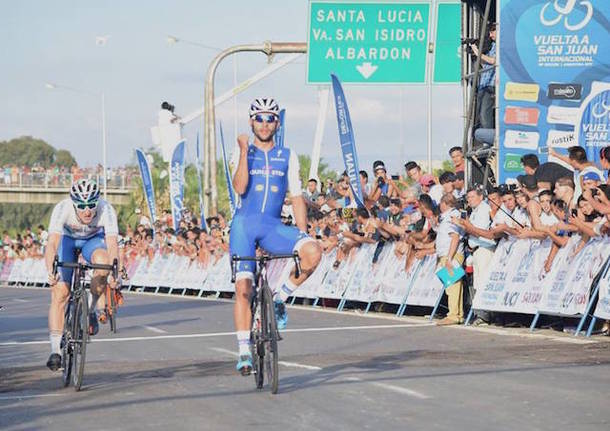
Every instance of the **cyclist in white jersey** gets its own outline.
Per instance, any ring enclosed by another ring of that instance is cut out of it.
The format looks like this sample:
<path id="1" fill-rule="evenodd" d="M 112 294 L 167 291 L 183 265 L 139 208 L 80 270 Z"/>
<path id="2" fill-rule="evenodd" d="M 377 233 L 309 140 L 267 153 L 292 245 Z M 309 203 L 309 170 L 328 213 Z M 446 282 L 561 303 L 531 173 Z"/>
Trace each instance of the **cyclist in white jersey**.
<path id="1" fill-rule="evenodd" d="M 57 254 L 60 262 L 76 262 L 75 249 L 81 249 L 81 254 L 88 263 L 99 264 L 108 264 L 119 258 L 117 217 L 114 208 L 106 201 L 100 198 L 99 187 L 95 181 L 82 179 L 73 183 L 70 192 L 70 197 L 63 200 L 56 205 L 52 213 L 48 231 L 48 241 L 45 251 L 45 262 L 52 294 L 49 312 L 49 328 L 51 348 L 51 354 L 47 362 L 47 367 L 54 371 L 59 369 L 61 362 L 61 350 L 60 346 L 64 323 L 64 311 L 69 295 L 69 287 L 73 269 L 59 268 L 57 275 L 53 274 L 53 262 Z M 105 271 L 97 270 L 93 273 L 90 290 L 92 297 L 89 318 L 89 333 L 94 336 L 98 330 L 98 321 L 96 310 L 103 309 L 104 293 L 107 283 L 113 285 L 117 282 Z"/>

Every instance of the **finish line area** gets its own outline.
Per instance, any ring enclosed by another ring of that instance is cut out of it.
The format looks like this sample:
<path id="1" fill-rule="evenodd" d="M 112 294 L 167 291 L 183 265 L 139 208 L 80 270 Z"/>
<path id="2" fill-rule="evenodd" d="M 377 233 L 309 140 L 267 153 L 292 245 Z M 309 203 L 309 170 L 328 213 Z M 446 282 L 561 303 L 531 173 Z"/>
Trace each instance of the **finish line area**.
<path id="1" fill-rule="evenodd" d="M 253 377 L 242 377 L 235 372 L 236 339 L 233 331 L 232 302 L 193 299 L 184 297 L 126 294 L 126 305 L 119 310 L 118 333 L 112 335 L 104 324 L 89 346 L 82 392 L 63 387 L 60 374 L 50 372 L 44 365 L 49 352 L 47 320 L 49 289 L 0 288 L 0 425 L 3 430 L 62 429 L 81 422 L 86 429 L 235 429 L 239 427 L 276 429 L 355 429 L 406 426 L 410 429 L 549 429 L 570 426 L 580 430 L 608 429 L 610 413 L 606 407 L 610 375 L 610 344 L 607 337 L 579 338 L 544 329 L 531 335 L 526 329 L 450 327 L 437 327 L 424 318 L 338 312 L 299 307 L 289 307 L 289 323 L 280 345 L 280 389 L 277 395 L 255 389 Z"/>

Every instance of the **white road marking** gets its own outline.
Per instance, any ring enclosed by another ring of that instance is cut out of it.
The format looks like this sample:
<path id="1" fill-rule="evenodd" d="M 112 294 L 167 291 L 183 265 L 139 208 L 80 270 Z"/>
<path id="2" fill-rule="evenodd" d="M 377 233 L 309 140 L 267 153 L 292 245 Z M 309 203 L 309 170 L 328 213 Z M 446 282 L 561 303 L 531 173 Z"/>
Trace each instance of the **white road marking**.
<path id="1" fill-rule="evenodd" d="M 30 301 L 24 299 L 18 298 L 13 298 L 13 301 L 15 302 L 26 303 Z"/>
<path id="2" fill-rule="evenodd" d="M 101 338 L 92 338 L 91 342 L 95 343 L 100 342 L 114 342 L 160 340 L 165 339 L 198 338 L 205 338 L 227 336 L 235 335 L 235 332 L 219 332 L 215 333 L 176 334 L 172 335 L 147 336 L 127 337 Z M 307 328 L 298 328 L 286 330 L 281 332 L 289 332 L 293 333 L 306 332 L 316 332 L 347 331 L 373 329 L 397 329 L 409 327 L 429 326 L 429 324 L 399 324 L 395 325 L 383 325 L 361 326 L 333 327 Z M 27 345 L 48 344 L 49 340 L 38 340 L 34 341 L 17 341 L 1 342 L 0 347 L 4 346 Z"/>
<path id="3" fill-rule="evenodd" d="M 362 379 L 358 377 L 352 376 L 354 377 L 348 377 L 347 380 L 351 381 L 367 383 L 367 384 L 381 388 L 390 391 L 398 393 L 420 399 L 428 399 L 433 398 L 429 396 L 414 390 L 398 386 L 388 384 L 384 383 L 374 382 L 370 382 Z"/>
<path id="4" fill-rule="evenodd" d="M 146 325 L 142 325 L 142 327 L 153 332 L 161 334 L 165 334 L 168 332 L 164 330 L 153 326 Z"/>
<path id="5" fill-rule="evenodd" d="M 22 395 L 8 396 L 0 397 L 0 400 L 18 400 L 31 398 L 50 397 L 64 396 L 67 394 L 53 393 L 49 393 L 51 394 L 46 394 L 26 395 Z"/>
<path id="6" fill-rule="evenodd" d="M 309 365 L 296 363 L 292 362 L 282 361 L 278 361 L 278 364 L 288 367 L 299 368 L 316 371 L 322 370 L 322 368 L 320 367 Z M 239 353 L 227 349 L 221 348 L 209 348 L 211 350 L 230 355 L 234 357 L 238 357 Z"/>

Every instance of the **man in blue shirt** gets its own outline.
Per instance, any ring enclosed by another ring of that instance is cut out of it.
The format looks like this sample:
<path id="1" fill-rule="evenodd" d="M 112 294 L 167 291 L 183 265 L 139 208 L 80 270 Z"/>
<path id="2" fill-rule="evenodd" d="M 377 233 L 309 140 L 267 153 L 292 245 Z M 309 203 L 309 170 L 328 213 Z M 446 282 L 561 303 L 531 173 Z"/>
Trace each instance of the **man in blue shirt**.
<path id="1" fill-rule="evenodd" d="M 249 109 L 251 129 L 254 135 L 253 143 L 249 143 L 249 137 L 243 134 L 238 137 L 238 148 L 234 153 L 232 164 L 234 168 L 233 186 L 240 198 L 231 224 L 230 241 L 230 254 L 240 256 L 255 256 L 257 245 L 272 254 L 290 254 L 297 250 L 300 258 L 302 273 L 296 278 L 294 268 L 290 277 L 274 295 L 278 330 L 286 327 L 287 318 L 284 303 L 292 293 L 316 269 L 321 257 L 321 250 L 316 241 L 307 235 L 306 204 L 302 195 L 297 154 L 286 147 L 275 147 L 273 138 L 278 126 L 279 106 L 272 98 L 260 98 L 253 101 Z M 255 267 L 253 262 L 238 262 L 235 287 L 236 292 L 234 314 L 239 350 L 237 369 L 243 375 L 251 374 L 252 360 L 250 349 L 251 299 Z M 281 212 L 287 190 L 290 192 L 296 227 L 284 225 L 281 221 Z"/>
<path id="2" fill-rule="evenodd" d="M 495 127 L 494 115 L 495 99 L 495 79 L 496 75 L 495 71 L 496 59 L 496 23 L 489 24 L 489 36 L 491 43 L 489 50 L 484 54 L 481 55 L 481 69 L 490 69 L 480 73 L 479 78 L 477 94 L 477 104 L 479 111 L 479 128 L 494 129 Z M 479 56 L 478 48 L 476 44 L 469 45 L 475 56 Z"/>

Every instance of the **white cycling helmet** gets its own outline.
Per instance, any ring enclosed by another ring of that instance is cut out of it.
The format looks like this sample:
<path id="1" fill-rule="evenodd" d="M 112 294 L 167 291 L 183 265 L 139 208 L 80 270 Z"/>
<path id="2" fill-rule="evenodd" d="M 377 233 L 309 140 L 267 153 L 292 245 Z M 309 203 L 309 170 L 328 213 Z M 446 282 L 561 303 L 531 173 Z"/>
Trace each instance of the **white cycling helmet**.
<path id="1" fill-rule="evenodd" d="M 72 184 L 70 191 L 70 196 L 72 200 L 75 205 L 82 204 L 97 204 L 100 196 L 100 192 L 99 188 L 97 184 L 94 180 L 84 179 L 79 179 Z"/>
<path id="2" fill-rule="evenodd" d="M 270 113 L 279 116 L 280 109 L 276 101 L 272 98 L 256 98 L 251 104 L 249 110 L 249 117 L 262 113 Z"/>

